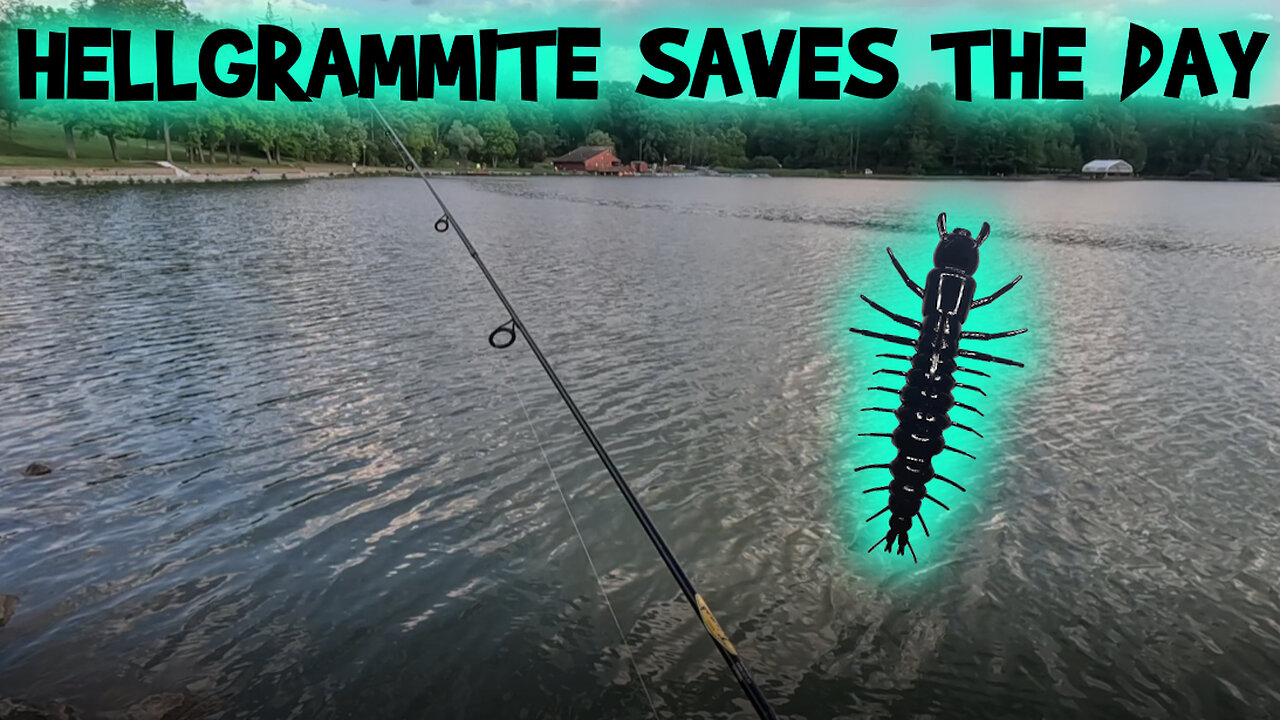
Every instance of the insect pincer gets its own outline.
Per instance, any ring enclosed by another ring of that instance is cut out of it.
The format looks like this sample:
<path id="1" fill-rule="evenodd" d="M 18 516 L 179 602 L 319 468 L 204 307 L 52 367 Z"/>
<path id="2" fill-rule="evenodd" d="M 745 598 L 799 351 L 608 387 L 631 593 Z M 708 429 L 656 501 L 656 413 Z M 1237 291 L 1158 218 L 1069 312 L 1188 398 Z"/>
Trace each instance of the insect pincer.
<path id="1" fill-rule="evenodd" d="M 989 223 L 984 221 L 976 240 L 976 244 L 979 248 L 987 238 L 991 230 Z"/>

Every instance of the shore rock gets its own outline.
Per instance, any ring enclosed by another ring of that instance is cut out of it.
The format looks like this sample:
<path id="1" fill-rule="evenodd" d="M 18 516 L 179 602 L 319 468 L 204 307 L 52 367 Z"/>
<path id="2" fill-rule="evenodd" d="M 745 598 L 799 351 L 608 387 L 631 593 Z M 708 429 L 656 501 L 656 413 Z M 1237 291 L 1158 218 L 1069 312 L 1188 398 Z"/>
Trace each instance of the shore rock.
<path id="1" fill-rule="evenodd" d="M 52 468 L 46 464 L 41 462 L 33 462 L 24 469 L 23 474 L 29 477 L 46 475 L 52 473 Z"/>
<path id="2" fill-rule="evenodd" d="M 79 720 L 80 717 L 74 708 L 63 703 L 55 702 L 44 705 L 37 705 L 21 700 L 0 699 L 0 720 Z"/>
<path id="3" fill-rule="evenodd" d="M 14 615 L 16 612 L 19 598 L 14 595 L 0 594 L 0 627 L 4 627 Z"/>
<path id="4" fill-rule="evenodd" d="M 194 704 L 191 698 L 179 693 L 164 693 L 150 696 L 131 707 L 126 713 L 127 720 L 176 720 L 187 716 L 188 711 L 193 708 Z"/>

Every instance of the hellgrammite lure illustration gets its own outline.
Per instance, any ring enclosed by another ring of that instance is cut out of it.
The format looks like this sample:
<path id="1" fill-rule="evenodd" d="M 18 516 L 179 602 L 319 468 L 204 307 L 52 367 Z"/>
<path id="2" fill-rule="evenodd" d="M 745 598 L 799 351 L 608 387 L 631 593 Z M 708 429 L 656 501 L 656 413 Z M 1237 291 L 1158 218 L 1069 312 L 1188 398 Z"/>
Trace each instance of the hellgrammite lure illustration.
<path id="1" fill-rule="evenodd" d="M 963 331 L 962 327 L 971 309 L 985 306 L 1002 296 L 1022 279 L 1021 275 L 987 297 L 975 299 L 976 283 L 973 277 L 979 263 L 979 249 L 990 233 L 990 225 L 984 222 L 976 239 L 963 227 L 947 233 L 945 212 L 936 218 L 940 240 L 934 252 L 934 267 L 930 270 L 923 289 L 911 279 L 888 247 L 889 258 L 908 288 L 923 300 L 921 321 L 893 313 L 863 295 L 861 299 L 896 322 L 917 330 L 916 339 L 851 328 L 853 333 L 914 347 L 914 355 L 882 354 L 876 356 L 909 361 L 909 371 L 882 369 L 875 372 L 905 377 L 905 383 L 899 391 L 884 386 L 869 389 L 897 394 L 901 402 L 896 410 L 877 407 L 862 410 L 894 413 L 898 423 L 893 433 L 861 433 L 860 436 L 889 437 L 898 453 L 891 463 L 861 466 L 854 470 L 889 469 L 892 479 L 889 485 L 865 490 L 863 494 L 888 490 L 888 506 L 867 519 L 867 523 L 886 512 L 890 513 L 888 533 L 867 552 L 885 542 L 885 552 L 891 551 L 896 539 L 898 555 L 909 549 L 915 562 L 919 562 L 907 536 L 916 517 L 928 537 L 928 530 L 920 511 L 923 500 L 928 499 L 949 511 L 949 507 L 928 493 L 928 483 L 935 478 L 964 492 L 963 486 L 934 472 L 932 459 L 946 449 L 971 458 L 975 456 L 946 444 L 942 433 L 951 426 L 982 437 L 974 428 L 952 421 L 949 414 L 953 407 L 983 415 L 975 406 L 955 401 L 951 391 L 958 388 L 987 395 L 975 386 L 956 382 L 954 376 L 957 371 L 990 378 L 986 373 L 957 366 L 957 358 L 1023 367 L 1023 363 L 958 347 L 961 340 L 990 340 L 1023 334 L 1027 328 L 995 333 Z"/>

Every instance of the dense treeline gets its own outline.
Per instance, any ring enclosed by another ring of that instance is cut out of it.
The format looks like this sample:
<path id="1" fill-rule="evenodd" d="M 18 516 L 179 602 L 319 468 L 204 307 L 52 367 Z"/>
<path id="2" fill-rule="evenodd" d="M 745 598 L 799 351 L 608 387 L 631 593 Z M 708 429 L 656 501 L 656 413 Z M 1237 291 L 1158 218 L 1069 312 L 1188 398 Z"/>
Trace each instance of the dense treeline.
<path id="1" fill-rule="evenodd" d="M 448 160 L 497 165 L 534 164 L 583 144 L 613 145 L 621 159 L 740 168 L 814 168 L 852 172 L 985 175 L 1077 172 L 1085 160 L 1122 157 L 1147 176 L 1193 176 L 1252 179 L 1280 177 L 1280 105 L 1242 109 L 1196 101 L 1133 97 L 1121 104 L 1116 96 L 1091 96 L 1082 101 L 1035 102 L 1005 101 L 954 102 L 950 87 L 931 85 L 898 89 L 886 100 L 799 104 L 793 101 L 721 102 L 697 100 L 659 101 L 640 96 L 626 83 L 604 83 L 598 100 L 533 103 L 383 102 L 383 106 L 412 152 L 428 165 Z M 67 26 L 142 15 L 156 26 L 201 30 L 209 25 L 178 0 L 77 0 L 68 10 L 0 0 L 0 78 L 6 90 L 0 105 L 0 120 L 9 127 L 30 120 L 53 121 L 63 127 L 68 157 L 75 157 L 75 140 L 97 134 L 106 138 L 114 153 L 119 138 L 147 138 L 163 143 L 173 159 L 189 162 L 239 162 L 246 152 L 278 164 L 286 159 L 382 165 L 398 164 L 398 157 L 360 100 L 344 99 L 307 104 L 239 102 L 155 105 L 145 114 L 137 104 L 50 102 L 29 108 L 13 100 L 14 26 L 35 24 Z"/>

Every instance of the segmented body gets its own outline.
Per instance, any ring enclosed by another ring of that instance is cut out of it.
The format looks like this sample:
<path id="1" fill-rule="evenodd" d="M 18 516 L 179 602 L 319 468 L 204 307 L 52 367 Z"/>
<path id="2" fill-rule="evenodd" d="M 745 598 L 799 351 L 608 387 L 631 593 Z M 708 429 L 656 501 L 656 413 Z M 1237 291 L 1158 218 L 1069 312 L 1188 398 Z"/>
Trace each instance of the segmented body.
<path id="1" fill-rule="evenodd" d="M 1027 329 L 995 333 L 966 332 L 961 329 L 971 309 L 988 304 L 1017 284 L 1021 275 L 990 296 L 975 301 L 976 283 L 973 276 L 978 264 L 978 249 L 991 230 L 986 222 L 976 239 L 964 228 L 947 233 L 944 213 L 938 217 L 939 243 L 923 289 L 914 283 L 889 250 L 891 260 L 908 287 L 922 299 L 922 321 L 898 315 L 861 296 L 874 309 L 918 331 L 915 339 L 850 328 L 852 332 L 913 347 L 913 355 L 886 354 L 879 356 L 910 361 L 908 371 L 880 370 L 876 372 L 903 376 L 906 380 L 899 391 L 880 386 L 870 389 L 898 394 L 900 403 L 896 410 L 869 407 L 864 410 L 894 413 L 898 425 L 892 434 L 862 433 L 866 436 L 890 437 L 897 452 L 891 463 L 861 466 L 856 471 L 878 468 L 889 469 L 892 479 L 890 484 L 863 492 L 889 491 L 888 506 L 868 519 L 868 523 L 888 511 L 889 531 L 871 550 L 883 542 L 888 553 L 897 541 L 899 555 L 911 548 L 908 533 L 918 518 L 927 536 L 928 530 L 920 511 L 926 498 L 949 510 L 929 492 L 928 482 L 938 479 L 963 491 L 964 487 L 934 472 L 932 459 L 947 449 L 973 458 L 970 454 L 947 445 L 942 434 L 951 426 L 981 436 L 975 429 L 950 419 L 953 409 L 964 409 L 982 415 L 974 406 L 956 400 L 952 392 L 959 388 L 985 395 L 979 388 L 955 381 L 957 371 L 983 376 L 987 374 L 957 366 L 958 358 L 1020 366 L 1020 362 L 959 348 L 960 339 L 988 340 L 1020 334 Z"/>

